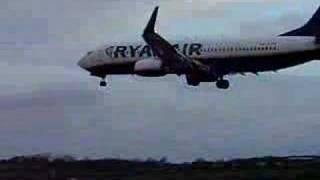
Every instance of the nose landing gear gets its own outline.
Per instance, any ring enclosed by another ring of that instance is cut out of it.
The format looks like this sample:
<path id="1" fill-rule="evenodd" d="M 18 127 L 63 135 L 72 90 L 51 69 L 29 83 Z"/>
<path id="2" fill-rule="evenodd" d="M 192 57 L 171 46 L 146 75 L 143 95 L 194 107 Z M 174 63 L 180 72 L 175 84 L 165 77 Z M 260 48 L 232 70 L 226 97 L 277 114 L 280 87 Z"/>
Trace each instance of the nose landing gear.
<path id="1" fill-rule="evenodd" d="M 100 83 L 100 87 L 106 87 L 107 86 L 107 82 L 105 80 L 101 80 Z"/>
<path id="2" fill-rule="evenodd" d="M 100 87 L 106 87 L 107 85 L 107 83 L 105 79 L 106 79 L 106 76 L 103 76 L 100 82 Z"/>
<path id="3" fill-rule="evenodd" d="M 230 86 L 230 84 L 228 80 L 224 80 L 223 78 L 219 78 L 216 83 L 217 88 L 222 89 L 228 89 Z"/>

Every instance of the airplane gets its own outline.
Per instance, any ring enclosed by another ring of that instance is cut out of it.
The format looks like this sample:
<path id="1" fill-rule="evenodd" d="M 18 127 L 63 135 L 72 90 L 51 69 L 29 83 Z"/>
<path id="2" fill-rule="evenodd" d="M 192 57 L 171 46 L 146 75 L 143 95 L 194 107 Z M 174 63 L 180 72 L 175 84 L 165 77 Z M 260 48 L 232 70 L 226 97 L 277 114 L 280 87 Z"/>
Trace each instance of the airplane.
<path id="1" fill-rule="evenodd" d="M 90 72 L 90 76 L 95 76 L 101 78 L 100 86 L 107 86 L 106 76 L 111 75 L 131 74 L 146 77 L 158 77 L 173 74 L 180 76 L 184 74 L 187 84 L 191 86 L 197 86 L 202 82 L 215 82 L 218 89 L 228 89 L 230 85 L 229 81 L 225 79 L 225 76 L 237 74 L 245 75 L 247 73 L 252 73 L 258 75 L 259 72 L 273 71 L 276 72 L 281 69 L 287 68 L 315 60 L 320 59 L 320 7 L 308 22 L 300 28 L 269 38 L 250 39 L 242 40 L 224 40 L 217 41 L 209 38 L 200 40 L 192 39 L 175 41 L 167 40 L 155 31 L 155 27 L 159 8 L 157 5 L 154 10 L 146 26 L 142 35 L 144 42 L 118 43 L 105 45 L 87 53 L 78 63 L 80 67 Z"/>

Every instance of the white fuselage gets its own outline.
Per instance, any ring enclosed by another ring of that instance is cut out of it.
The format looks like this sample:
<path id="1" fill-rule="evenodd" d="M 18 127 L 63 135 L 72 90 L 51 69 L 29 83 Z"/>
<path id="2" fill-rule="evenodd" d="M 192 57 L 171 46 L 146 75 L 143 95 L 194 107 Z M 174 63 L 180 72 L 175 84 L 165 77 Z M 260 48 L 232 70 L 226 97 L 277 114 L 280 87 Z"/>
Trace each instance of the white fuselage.
<path id="1" fill-rule="evenodd" d="M 201 59 L 224 59 L 242 57 L 253 57 L 266 56 L 271 57 L 275 55 L 292 53 L 296 53 L 320 49 L 320 45 L 315 43 L 315 37 L 276 37 L 278 38 L 256 40 L 220 41 L 198 41 L 194 40 L 186 41 L 178 41 L 171 43 L 179 46 L 178 50 L 182 53 L 192 58 Z M 138 61 L 144 59 L 149 58 L 154 56 L 154 54 L 150 48 L 144 43 L 128 43 L 124 44 L 105 45 L 92 52 L 89 56 L 91 61 L 87 61 L 87 67 L 91 67 L 112 64 L 119 64 Z M 190 44 L 201 44 L 200 54 L 190 52 Z M 126 47 L 123 54 L 116 51 L 116 48 L 121 46 Z"/>
<path id="2" fill-rule="evenodd" d="M 266 38 L 250 40 L 227 40 L 223 41 L 209 40 L 197 40 L 169 41 L 181 53 L 191 58 L 199 60 L 199 61 L 206 60 L 206 63 L 211 63 L 219 62 L 228 63 L 229 60 L 235 61 L 244 58 L 245 58 L 249 64 L 251 60 L 258 64 L 259 59 L 264 59 L 260 62 L 265 64 L 265 60 L 276 61 L 276 57 L 285 58 L 288 56 L 292 58 L 296 57 L 300 59 L 291 59 L 293 60 L 301 60 L 301 63 L 319 58 L 320 52 L 320 45 L 316 43 L 315 37 L 277 37 L 273 38 Z M 106 69 L 105 74 L 131 74 L 134 72 L 125 72 L 120 69 L 121 73 L 113 72 L 109 72 L 108 66 L 112 67 L 119 65 L 133 64 L 139 60 L 148 59 L 153 60 L 157 59 L 149 46 L 142 42 L 138 42 L 134 43 L 118 43 L 102 46 L 83 57 L 79 64 L 82 67 L 88 70 L 98 68 L 100 74 L 104 67 Z M 291 67 L 290 60 L 286 59 L 289 63 L 287 67 Z M 293 63 L 293 65 L 300 64 L 298 63 Z"/>

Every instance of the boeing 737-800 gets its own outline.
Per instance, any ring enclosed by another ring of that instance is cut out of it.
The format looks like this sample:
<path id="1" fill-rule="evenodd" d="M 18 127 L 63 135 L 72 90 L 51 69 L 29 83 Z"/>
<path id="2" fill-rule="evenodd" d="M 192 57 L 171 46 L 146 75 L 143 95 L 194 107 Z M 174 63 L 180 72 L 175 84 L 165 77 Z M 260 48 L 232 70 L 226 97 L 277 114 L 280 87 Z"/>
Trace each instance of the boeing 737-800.
<path id="1" fill-rule="evenodd" d="M 154 31 L 158 12 L 158 7 L 156 7 L 142 35 L 144 43 L 136 42 L 121 44 L 110 44 L 89 52 L 78 63 L 78 65 L 90 72 L 92 76 L 96 76 L 102 79 L 100 86 L 107 86 L 105 79 L 106 75 L 121 74 L 135 74 L 147 77 L 155 77 L 164 76 L 168 74 L 185 75 L 188 85 L 197 86 L 202 82 L 216 82 L 216 86 L 221 89 L 229 89 L 229 81 L 223 78 L 227 75 L 251 73 L 256 74 L 267 71 L 274 71 L 302 64 L 313 60 L 320 59 L 320 7 L 309 21 L 302 27 L 275 37 L 250 40 L 237 40 L 217 41 L 208 39 L 202 40 L 168 41 Z"/>

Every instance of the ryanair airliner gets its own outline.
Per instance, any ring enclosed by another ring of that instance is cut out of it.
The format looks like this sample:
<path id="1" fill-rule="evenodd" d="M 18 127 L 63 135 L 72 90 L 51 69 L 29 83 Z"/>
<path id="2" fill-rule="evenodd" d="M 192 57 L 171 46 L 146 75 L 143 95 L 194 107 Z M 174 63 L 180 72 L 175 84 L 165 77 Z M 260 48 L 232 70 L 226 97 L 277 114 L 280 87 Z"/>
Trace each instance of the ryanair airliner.
<path id="1" fill-rule="evenodd" d="M 302 27 L 275 37 L 250 40 L 236 40 L 216 41 L 212 39 L 175 41 L 167 40 L 154 31 L 158 12 L 158 7 L 156 7 L 142 35 L 143 41 L 128 43 L 109 44 L 87 53 L 78 63 L 79 66 L 90 72 L 91 75 L 101 78 L 100 86 L 107 86 L 105 79 L 107 75 L 130 74 L 135 74 L 147 77 L 155 77 L 164 76 L 168 74 L 185 75 L 188 85 L 197 86 L 202 82 L 215 82 L 218 89 L 229 89 L 229 81 L 224 78 L 228 75 L 252 73 L 257 74 L 260 72 L 274 71 L 302 64 L 313 60 L 320 59 L 320 7 L 309 21 Z"/>

